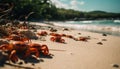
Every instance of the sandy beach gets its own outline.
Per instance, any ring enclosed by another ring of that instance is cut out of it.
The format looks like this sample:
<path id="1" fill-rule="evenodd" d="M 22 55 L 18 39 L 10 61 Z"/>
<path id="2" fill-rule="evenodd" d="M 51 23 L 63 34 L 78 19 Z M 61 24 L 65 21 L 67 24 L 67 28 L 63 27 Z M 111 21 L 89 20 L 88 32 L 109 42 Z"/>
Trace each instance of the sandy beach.
<path id="1" fill-rule="evenodd" d="M 44 61 L 36 62 L 35 61 L 34 66 L 32 63 L 34 62 L 30 62 L 26 64 L 24 62 L 22 65 L 16 64 L 11 64 L 7 63 L 2 67 L 0 67 L 0 69 L 119 69 L 120 67 L 120 37 L 116 36 L 108 35 L 105 36 L 101 33 L 96 33 L 84 31 L 76 30 L 72 29 L 63 31 L 61 27 L 59 28 L 57 28 L 57 32 L 55 32 L 55 33 L 71 35 L 75 37 L 75 38 L 82 37 L 87 37 L 91 38 L 86 41 L 76 41 L 70 38 L 63 37 L 61 38 L 65 39 L 65 44 L 63 43 L 54 42 L 50 41 L 50 35 L 44 36 L 45 39 L 43 40 L 40 39 L 36 40 L 32 40 L 33 44 L 34 43 L 46 44 L 48 46 L 49 50 L 52 55 L 51 57 L 44 57 L 40 56 L 40 60 L 41 59 Z M 45 29 L 37 29 L 37 32 L 42 31 L 47 31 L 47 33 L 50 33 L 50 31 Z M 39 24 L 39 25 L 47 27 L 52 25 L 43 24 Z M 38 23 L 34 24 L 37 25 L 37 24 Z M 53 28 L 55 27 L 53 26 L 52 26 Z"/>

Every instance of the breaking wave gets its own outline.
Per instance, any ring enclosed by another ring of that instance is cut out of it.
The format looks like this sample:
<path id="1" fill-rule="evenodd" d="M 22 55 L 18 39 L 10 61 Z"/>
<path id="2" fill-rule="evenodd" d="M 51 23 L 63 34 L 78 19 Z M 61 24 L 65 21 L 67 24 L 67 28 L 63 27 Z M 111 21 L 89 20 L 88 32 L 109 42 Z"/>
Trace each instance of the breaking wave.
<path id="1" fill-rule="evenodd" d="M 102 32 L 107 33 L 113 35 L 119 35 L 120 37 L 120 23 L 118 24 L 114 23 L 117 21 L 109 20 L 105 21 L 107 20 L 97 20 L 99 21 L 95 20 L 97 21 L 70 21 L 62 22 L 58 22 L 56 23 L 55 21 L 54 25 L 59 26 L 71 28 L 79 30 L 84 30 L 88 31 L 97 32 L 104 33 Z"/>

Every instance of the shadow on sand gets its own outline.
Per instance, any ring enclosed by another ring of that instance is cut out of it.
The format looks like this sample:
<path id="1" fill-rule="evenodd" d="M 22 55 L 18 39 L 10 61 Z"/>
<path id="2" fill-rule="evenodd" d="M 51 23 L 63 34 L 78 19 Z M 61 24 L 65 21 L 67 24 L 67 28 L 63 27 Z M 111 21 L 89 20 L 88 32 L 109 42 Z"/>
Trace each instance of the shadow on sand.
<path id="1" fill-rule="evenodd" d="M 17 65 L 9 63 L 4 63 L 7 65 L 20 68 L 25 69 L 35 69 L 35 68 L 22 66 L 21 65 Z"/>
<path id="2" fill-rule="evenodd" d="M 2 55 L 0 55 L 0 67 L 4 67 L 4 65 L 7 65 L 20 68 L 25 69 L 36 69 L 29 66 L 28 67 L 24 66 L 21 66 L 21 65 L 30 63 L 32 66 L 35 66 L 36 63 L 44 62 L 43 58 L 44 60 L 44 58 L 48 59 L 52 59 L 53 57 L 53 55 L 51 54 L 46 56 L 42 54 L 40 54 L 40 60 L 37 60 L 31 56 L 29 58 L 23 59 L 21 58 L 19 59 L 24 61 L 22 63 L 21 61 L 18 63 L 10 63 L 6 62 L 10 60 L 7 60 L 7 57 Z M 41 69 L 40 67 L 39 69 Z"/>

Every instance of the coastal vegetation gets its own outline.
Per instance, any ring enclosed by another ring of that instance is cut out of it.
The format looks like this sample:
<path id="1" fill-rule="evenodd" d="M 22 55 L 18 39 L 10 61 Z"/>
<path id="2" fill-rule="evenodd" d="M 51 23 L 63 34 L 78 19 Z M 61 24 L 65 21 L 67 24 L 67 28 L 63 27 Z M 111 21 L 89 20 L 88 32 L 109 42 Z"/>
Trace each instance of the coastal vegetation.
<path id="1" fill-rule="evenodd" d="M 115 13 L 102 11 L 96 10 L 98 11 L 91 11 L 87 12 L 83 11 L 79 11 L 71 9 L 58 8 L 50 1 L 52 0 L 0 0 L 0 12 L 1 12 L 6 9 L 10 7 L 10 4 L 13 4 L 13 6 L 12 10 L 7 13 L 8 14 L 4 13 L 0 13 L 0 16 L 3 16 L 0 18 L 5 19 L 11 19 L 24 20 L 26 15 L 27 15 L 31 12 L 34 12 L 28 20 L 89 20 L 104 19 L 120 19 L 120 13 Z M 2 15 L 7 14 L 4 16 Z"/>

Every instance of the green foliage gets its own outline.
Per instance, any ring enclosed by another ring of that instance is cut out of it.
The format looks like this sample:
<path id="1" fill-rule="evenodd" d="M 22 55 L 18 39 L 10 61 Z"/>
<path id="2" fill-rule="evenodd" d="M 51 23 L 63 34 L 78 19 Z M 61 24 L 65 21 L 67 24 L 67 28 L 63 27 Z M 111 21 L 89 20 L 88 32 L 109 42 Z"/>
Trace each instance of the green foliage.
<path id="1" fill-rule="evenodd" d="M 56 7 L 49 1 L 51 0 L 0 0 L 0 3 L 13 3 L 14 4 L 14 8 L 12 12 L 11 12 L 13 15 L 15 19 L 20 19 L 18 18 L 24 19 L 25 15 L 26 15 L 31 12 L 35 12 L 35 14 L 33 14 L 31 19 L 42 19 L 47 20 L 45 19 L 50 19 L 53 17 L 51 16 L 55 14 L 52 13 L 56 11 Z"/>
<path id="2" fill-rule="evenodd" d="M 103 11 L 99 11 L 83 12 L 77 11 L 70 9 L 56 8 L 57 7 L 53 4 L 52 3 L 50 0 L 0 0 L 0 4 L 3 3 L 3 4 L 6 3 L 13 3 L 14 5 L 14 7 L 10 14 L 12 15 L 11 18 L 16 19 L 24 20 L 26 15 L 30 13 L 30 12 L 34 12 L 28 20 L 31 20 L 29 19 L 34 20 L 72 20 L 76 19 L 79 20 L 83 19 L 81 20 L 86 19 L 98 19 L 102 18 L 100 19 L 107 18 L 120 18 L 120 13 L 108 13 Z"/>

